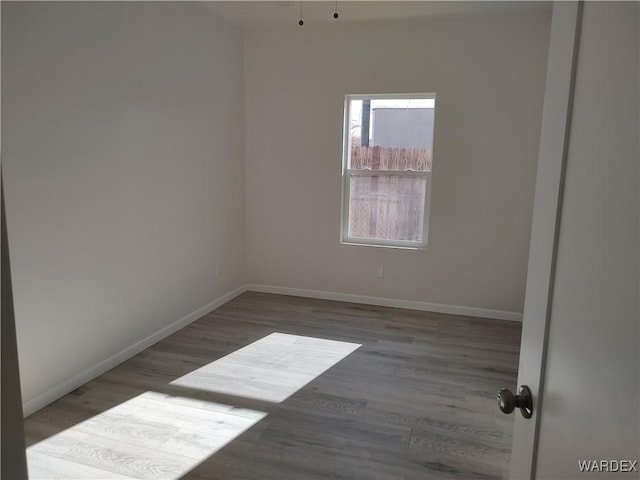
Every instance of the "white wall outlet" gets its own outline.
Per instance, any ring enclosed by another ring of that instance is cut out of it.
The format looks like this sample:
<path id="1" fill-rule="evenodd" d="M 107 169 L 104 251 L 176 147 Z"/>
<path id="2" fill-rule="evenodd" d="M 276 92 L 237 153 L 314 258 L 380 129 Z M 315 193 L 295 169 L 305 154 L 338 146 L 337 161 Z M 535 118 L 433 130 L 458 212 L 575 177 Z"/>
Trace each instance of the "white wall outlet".
<path id="1" fill-rule="evenodd" d="M 384 274 L 384 271 L 383 266 L 378 266 L 376 272 L 376 277 L 381 278 L 383 278 Z"/>

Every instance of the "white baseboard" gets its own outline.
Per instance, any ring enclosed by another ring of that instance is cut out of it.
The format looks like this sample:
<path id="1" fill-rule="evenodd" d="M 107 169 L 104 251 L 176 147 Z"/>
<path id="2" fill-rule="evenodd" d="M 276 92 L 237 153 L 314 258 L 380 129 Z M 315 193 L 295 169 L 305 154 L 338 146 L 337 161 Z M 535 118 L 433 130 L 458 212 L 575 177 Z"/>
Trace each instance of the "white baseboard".
<path id="1" fill-rule="evenodd" d="M 85 384 L 156 343 L 223 305 L 246 291 L 246 286 L 242 285 L 216 299 L 215 300 L 145 338 L 118 352 L 105 360 L 79 373 L 66 381 L 28 401 L 23 403 L 23 411 L 25 417 L 30 415 L 77 388 Z"/>
<path id="2" fill-rule="evenodd" d="M 347 302 L 452 314 L 512 321 L 522 321 L 522 313 L 488 309 L 396 299 L 315 290 L 256 284 L 246 284 L 236 288 L 204 306 L 143 339 L 120 351 L 101 362 L 84 370 L 66 381 L 28 401 L 23 403 L 24 417 L 28 416 L 77 388 L 85 384 L 156 343 L 223 305 L 246 291 L 250 291 Z"/>
<path id="3" fill-rule="evenodd" d="M 245 286 L 247 291 L 287 295 L 303 297 L 382 306 L 434 312 L 511 321 L 522 321 L 523 313 L 490 309 L 423 302 L 397 299 L 332 292 L 256 284 L 248 284 Z"/>

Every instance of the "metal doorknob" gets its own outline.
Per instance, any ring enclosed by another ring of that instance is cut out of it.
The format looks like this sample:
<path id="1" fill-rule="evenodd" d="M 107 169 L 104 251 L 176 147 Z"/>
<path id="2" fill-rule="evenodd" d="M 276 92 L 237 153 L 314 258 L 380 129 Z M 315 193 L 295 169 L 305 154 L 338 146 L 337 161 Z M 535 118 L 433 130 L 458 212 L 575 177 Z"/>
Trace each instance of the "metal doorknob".
<path id="1" fill-rule="evenodd" d="M 510 414 L 517 408 L 519 408 L 524 418 L 530 418 L 532 415 L 532 408 L 533 404 L 531 392 L 527 386 L 525 384 L 519 388 L 518 394 L 514 395 L 509 389 L 504 388 L 499 391 L 497 395 L 498 404 L 501 411 L 506 414 Z"/>

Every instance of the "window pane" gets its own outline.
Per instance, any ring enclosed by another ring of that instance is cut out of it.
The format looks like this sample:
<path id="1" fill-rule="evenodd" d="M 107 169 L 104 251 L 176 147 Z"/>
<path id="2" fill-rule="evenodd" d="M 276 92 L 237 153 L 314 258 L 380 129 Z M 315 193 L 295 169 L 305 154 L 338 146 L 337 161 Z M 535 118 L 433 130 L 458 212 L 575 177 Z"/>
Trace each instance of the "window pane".
<path id="1" fill-rule="evenodd" d="M 351 176 L 349 190 L 350 199 L 349 204 L 348 236 L 352 238 L 361 238 L 418 242 L 422 242 L 424 229 L 423 227 L 426 185 L 426 177 L 406 177 L 387 175 L 379 176 Z"/>
<path id="2" fill-rule="evenodd" d="M 354 169 L 412 171 L 431 171 L 433 138 L 434 108 L 435 101 L 431 98 L 406 99 L 391 98 L 387 99 L 352 99 L 349 103 L 349 136 L 348 140 L 349 168 Z"/>

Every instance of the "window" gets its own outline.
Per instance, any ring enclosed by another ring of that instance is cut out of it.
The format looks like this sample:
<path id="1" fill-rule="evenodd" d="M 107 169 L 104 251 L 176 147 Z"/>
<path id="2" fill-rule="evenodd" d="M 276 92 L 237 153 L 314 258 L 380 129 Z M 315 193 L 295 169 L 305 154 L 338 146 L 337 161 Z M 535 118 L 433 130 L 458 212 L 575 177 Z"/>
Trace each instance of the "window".
<path id="1" fill-rule="evenodd" d="M 341 239 L 342 243 L 411 248 L 424 248 L 427 242 L 428 216 L 434 123 L 435 94 L 408 94 L 404 95 L 347 95 L 345 103 L 342 202 L 343 206 Z"/>

